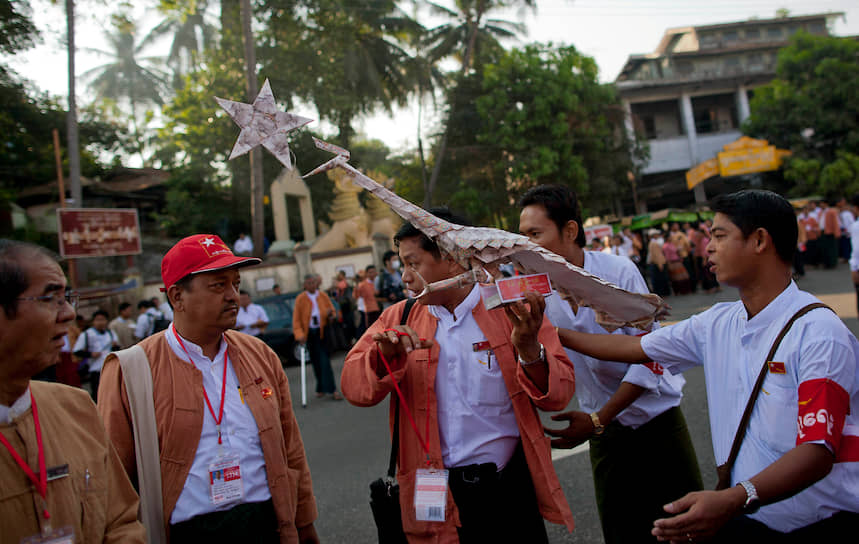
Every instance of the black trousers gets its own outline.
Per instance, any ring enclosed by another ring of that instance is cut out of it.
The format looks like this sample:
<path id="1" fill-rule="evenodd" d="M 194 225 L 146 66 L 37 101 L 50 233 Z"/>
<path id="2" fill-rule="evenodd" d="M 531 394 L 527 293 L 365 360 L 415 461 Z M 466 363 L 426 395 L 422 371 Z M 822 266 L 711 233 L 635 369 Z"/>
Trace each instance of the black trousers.
<path id="1" fill-rule="evenodd" d="M 763 543 L 782 544 L 821 544 L 853 541 L 859 529 L 859 513 L 849 512 L 839 512 L 828 518 L 824 519 L 808 526 L 797 529 L 789 533 L 784 533 L 771 529 L 762 523 L 745 516 L 736 517 L 723 527 L 712 541 L 716 543 L 733 544 L 759 544 Z"/>
<path id="2" fill-rule="evenodd" d="M 533 484 L 521 443 L 504 469 L 499 472 L 493 463 L 452 468 L 449 472 L 449 485 L 455 503 L 458 509 L 462 527 L 458 528 L 460 543 L 521 543 L 536 544 L 549 543 L 542 516 L 539 511 Z"/>
<path id="3" fill-rule="evenodd" d="M 246 503 L 239 504 L 228 510 L 203 514 L 186 521 L 171 525 L 169 536 L 172 544 L 182 543 L 231 544 L 241 543 L 254 544 L 276 544 L 280 542 L 277 519 L 272 501 L 268 500 L 264 502 Z"/>

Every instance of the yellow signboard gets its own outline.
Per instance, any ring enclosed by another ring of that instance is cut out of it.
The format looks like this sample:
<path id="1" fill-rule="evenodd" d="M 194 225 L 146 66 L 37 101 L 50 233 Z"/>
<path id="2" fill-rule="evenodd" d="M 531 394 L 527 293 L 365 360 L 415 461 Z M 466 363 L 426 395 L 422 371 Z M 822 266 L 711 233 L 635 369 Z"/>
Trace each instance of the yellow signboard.
<path id="1" fill-rule="evenodd" d="M 719 174 L 719 165 L 717 159 L 709 159 L 697 165 L 686 172 L 686 181 L 688 190 L 692 190 L 697 185 L 706 179 L 715 176 Z"/>
<path id="2" fill-rule="evenodd" d="M 718 152 L 719 172 L 720 177 L 727 177 L 760 172 L 776 170 L 779 166 L 779 159 L 777 155 L 775 146 L 770 145 L 765 147 Z"/>

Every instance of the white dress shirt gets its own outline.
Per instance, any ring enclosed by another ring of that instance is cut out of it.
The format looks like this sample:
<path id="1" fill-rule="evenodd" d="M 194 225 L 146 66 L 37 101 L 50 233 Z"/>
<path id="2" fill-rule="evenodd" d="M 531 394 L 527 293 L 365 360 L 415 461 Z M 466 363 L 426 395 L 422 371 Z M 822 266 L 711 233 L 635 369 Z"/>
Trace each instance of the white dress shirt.
<path id="1" fill-rule="evenodd" d="M 237 328 L 240 332 L 254 336 L 259 336 L 261 329 L 250 326 L 261 320 L 268 323 L 269 319 L 263 307 L 254 303 L 250 303 L 247 308 L 239 307 L 236 323 Z"/>
<path id="2" fill-rule="evenodd" d="M 239 383 L 232 364 L 227 366 L 223 419 L 221 423 L 222 448 L 239 454 L 244 496 L 242 502 L 262 502 L 271 498 L 257 424 L 250 410 L 244 402 L 238 389 Z M 219 448 L 216 422 L 203 399 L 203 425 L 195 456 L 184 486 L 170 518 L 170 523 L 175 524 L 209 512 L 230 509 L 239 503 L 229 502 L 215 506 L 210 499 L 209 466 L 215 459 Z M 177 341 L 175 328 L 171 325 L 164 334 L 174 354 L 185 362 L 190 357 L 193 364 L 202 374 L 203 385 L 213 409 L 218 413 L 220 403 L 227 345 L 223 340 L 214 361 L 203 355 L 201 348 L 183 337 L 184 349 Z"/>
<path id="3" fill-rule="evenodd" d="M 673 375 L 654 365 L 631 365 L 623 363 L 602 361 L 565 348 L 566 353 L 574 365 L 576 381 L 576 394 L 581 410 L 589 413 L 599 411 L 616 392 L 624 381 L 647 389 L 641 396 L 614 418 L 625 426 L 637 428 L 669 409 L 680 404 L 685 380 L 682 375 Z M 628 258 L 585 250 L 583 268 L 588 272 L 631 292 L 648 293 L 647 286 L 635 264 Z M 556 292 L 546 299 L 545 314 L 554 326 L 579 332 L 606 334 L 606 330 L 597 324 L 594 312 L 591 308 L 579 307 L 576 313 Z M 635 336 L 645 332 L 632 328 L 621 328 L 612 333 Z"/>
<path id="4" fill-rule="evenodd" d="M 7 406 L 0 404 L 0 424 L 11 424 L 16 419 L 28 411 L 31 406 L 30 388 L 28 387 L 24 394 L 14 401 L 11 406 Z"/>
<path id="5" fill-rule="evenodd" d="M 155 321 L 164 317 L 157 309 L 150 307 L 144 313 L 139 315 L 136 323 L 134 335 L 139 341 L 153 334 L 154 330 Z"/>
<path id="6" fill-rule="evenodd" d="M 813 410 L 824 409 L 814 413 L 800 412 L 799 390 L 801 385 L 815 380 L 835 382 L 828 387 L 843 390 L 849 397 L 849 408 L 836 452 L 836 462 L 828 476 L 792 497 L 763 507 L 751 517 L 783 533 L 813 523 L 842 510 L 859 513 L 859 343 L 835 314 L 825 309 L 815 309 L 794 323 L 773 358 L 777 367 L 766 375 L 732 474 L 732 484 L 753 477 L 804 440 L 798 424 L 804 422 L 810 432 L 825 409 L 832 411 L 834 394 L 802 401 Z M 717 304 L 707 311 L 643 337 L 642 346 L 646 354 L 678 372 L 697 365 L 704 366 L 712 438 L 716 464 L 723 464 L 727 460 L 735 434 L 752 389 L 772 344 L 786 322 L 802 307 L 818 300 L 792 283 L 751 320 L 742 302 Z M 816 427 L 832 436 L 832 427 Z M 833 449 L 832 443 L 810 440 Z"/>
<path id="7" fill-rule="evenodd" d="M 99 356 L 86 358 L 88 366 L 90 372 L 100 372 L 107 356 L 112 350 L 114 344 L 119 344 L 119 340 L 114 332 L 107 328 L 103 333 L 99 331 L 92 326 L 84 331 L 78 336 L 73 349 L 73 353 L 84 350 L 94 353 L 98 352 Z"/>
<path id="8" fill-rule="evenodd" d="M 859 270 L 859 221 L 854 221 L 848 229 L 851 242 L 851 255 L 849 261 L 849 266 L 851 271 L 855 271 Z"/>
<path id="9" fill-rule="evenodd" d="M 235 253 L 244 254 L 249 254 L 253 252 L 254 245 L 252 239 L 248 236 L 244 236 L 246 237 L 237 239 L 234 245 L 234 249 Z"/>
<path id="10" fill-rule="evenodd" d="M 500 367 L 494 356 L 488 350 L 474 351 L 474 343 L 487 341 L 471 312 L 480 301 L 480 289 L 476 285 L 452 314 L 442 306 L 428 306 L 428 310 L 438 321 L 435 339 L 440 348 L 435 385 L 435 392 L 438 405 L 438 421 L 443 461 L 446 468 L 494 462 L 500 471 L 506 465 L 519 442 L 519 430 L 511 399 L 507 390 Z"/>

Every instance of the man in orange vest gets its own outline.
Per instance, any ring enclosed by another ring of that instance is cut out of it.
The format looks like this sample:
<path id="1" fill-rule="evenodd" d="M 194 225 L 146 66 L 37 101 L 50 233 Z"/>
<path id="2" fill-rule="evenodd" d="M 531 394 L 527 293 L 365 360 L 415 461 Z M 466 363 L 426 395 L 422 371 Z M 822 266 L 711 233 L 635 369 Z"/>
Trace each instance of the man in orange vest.
<path id="1" fill-rule="evenodd" d="M 328 322 L 334 318 L 335 314 L 334 307 L 327 295 L 322 291 L 318 289 L 320 282 L 314 274 L 306 274 L 304 281 L 304 291 L 296 299 L 292 322 L 295 341 L 306 346 L 314 371 L 317 383 L 316 390 L 316 396 L 321 398 L 328 394 L 335 400 L 341 400 L 342 396 L 338 392 L 331 365 L 327 348 L 324 342 L 324 332 Z"/>

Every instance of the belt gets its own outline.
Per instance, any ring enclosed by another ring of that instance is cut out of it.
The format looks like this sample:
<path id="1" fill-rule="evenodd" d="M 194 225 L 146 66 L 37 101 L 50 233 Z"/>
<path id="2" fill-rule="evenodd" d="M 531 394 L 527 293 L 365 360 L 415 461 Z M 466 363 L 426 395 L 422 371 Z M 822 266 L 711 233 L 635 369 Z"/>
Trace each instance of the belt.
<path id="1" fill-rule="evenodd" d="M 466 484 L 477 485 L 482 481 L 486 482 L 490 481 L 497 480 L 499 474 L 496 463 L 485 463 L 481 464 L 473 464 L 460 467 L 456 467 L 449 469 L 449 478 L 451 482 L 461 482 Z"/>

